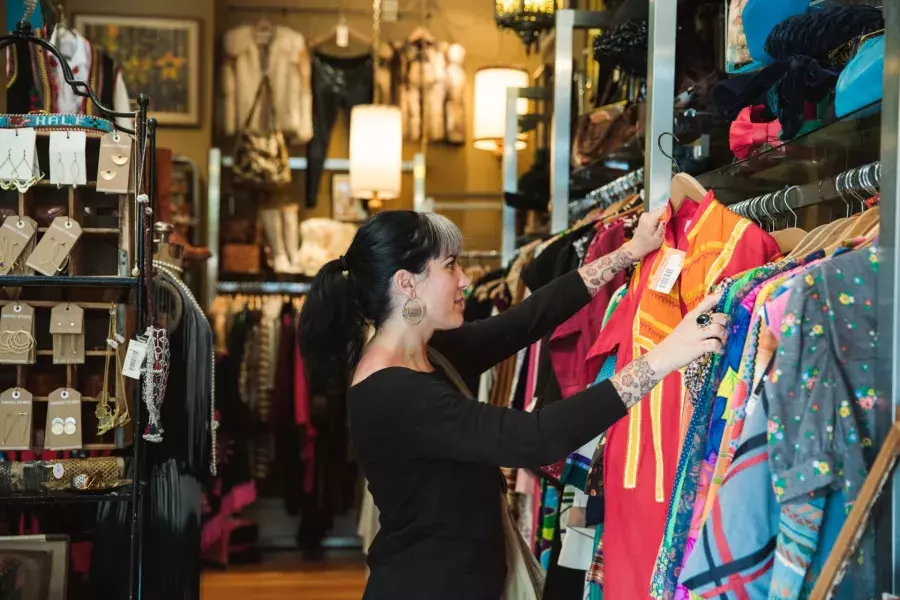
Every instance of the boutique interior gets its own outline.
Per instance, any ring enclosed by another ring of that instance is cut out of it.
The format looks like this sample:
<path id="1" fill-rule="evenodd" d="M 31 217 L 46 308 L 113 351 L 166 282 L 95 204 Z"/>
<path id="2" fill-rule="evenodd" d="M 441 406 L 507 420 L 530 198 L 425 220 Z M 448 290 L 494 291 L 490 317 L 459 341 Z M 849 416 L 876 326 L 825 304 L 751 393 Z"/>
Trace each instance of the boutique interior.
<path id="1" fill-rule="evenodd" d="M 463 232 L 467 322 L 501 315 L 549 283 L 624 246 L 644 213 L 664 210 L 663 247 L 614 277 L 574 317 L 465 385 L 479 402 L 533 413 L 605 380 L 654 347 L 709 293 L 722 293 L 717 309 L 732 319 L 726 345 L 668 376 L 606 432 L 552 464 L 502 470 L 512 522 L 536 571 L 505 600 L 889 599 L 900 593 L 900 479 L 892 479 L 900 444 L 895 408 L 900 400 L 900 289 L 897 278 L 900 177 L 900 2 L 873 0 L 264 0 L 6 0 L 0 131 L 0 599 L 361 599 L 367 579 L 366 551 L 379 530 L 379 512 L 354 453 L 347 426 L 346 391 L 311 386 L 299 347 L 300 312 L 318 269 L 344 255 L 360 225 L 382 211 L 407 210 L 445 214 Z"/>

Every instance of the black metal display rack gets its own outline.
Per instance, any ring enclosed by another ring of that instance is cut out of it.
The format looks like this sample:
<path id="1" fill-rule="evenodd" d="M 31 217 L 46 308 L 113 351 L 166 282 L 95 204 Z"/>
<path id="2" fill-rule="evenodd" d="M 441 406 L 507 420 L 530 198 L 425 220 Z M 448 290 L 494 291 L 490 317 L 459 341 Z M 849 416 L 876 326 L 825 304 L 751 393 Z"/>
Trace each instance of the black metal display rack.
<path id="1" fill-rule="evenodd" d="M 155 321 L 152 312 L 152 265 L 151 230 L 154 192 L 156 121 L 148 116 L 149 97 L 141 95 L 135 113 L 117 112 L 103 105 L 87 83 L 75 79 L 67 62 L 53 45 L 35 34 L 29 22 L 23 18 L 14 31 L 0 37 L 0 52 L 10 45 L 19 51 L 36 47 L 56 57 L 66 82 L 78 96 L 91 99 L 96 115 L 115 122 L 116 118 L 134 119 L 134 130 L 116 126 L 119 131 L 134 136 L 132 160 L 143 168 L 148 200 L 139 201 L 140 190 L 121 195 L 113 211 L 119 226 L 85 227 L 65 272 L 55 276 L 28 275 L 0 276 L 0 302 L 20 301 L 32 304 L 39 310 L 58 302 L 73 301 L 84 308 L 86 317 L 91 310 L 108 310 L 111 303 L 118 305 L 125 316 L 122 322 L 127 338 L 140 333 Z M 129 461 L 127 475 L 133 483 L 115 491 L 97 494 L 56 491 L 3 492 L 0 496 L 0 508 L 59 505 L 94 504 L 101 514 L 101 503 L 127 503 L 130 516 L 128 542 L 128 598 L 140 598 L 141 581 L 142 495 L 143 427 L 147 422 L 146 409 L 142 407 L 141 381 L 115 391 L 126 398 L 131 413 L 131 426 L 120 427 L 94 441 L 85 439 L 83 450 L 109 450 Z M 68 216 L 85 215 L 84 207 L 90 202 L 109 197 L 96 193 L 92 185 L 58 189 L 42 181 L 24 193 L 8 193 L 3 201 L 17 204 L 18 215 L 25 214 L 34 194 L 56 194 L 60 204 L 66 206 Z M 0 369 L 16 369 L 16 386 L 24 386 L 29 369 L 39 370 L 41 362 L 48 363 L 46 350 L 38 350 L 37 365 L 1 366 Z M 98 258 L 104 249 L 115 258 L 108 261 L 106 266 L 114 265 L 112 274 L 98 272 Z M 97 136 L 88 133 L 88 151 L 100 145 Z M 39 420 L 38 407 L 44 398 L 35 397 L 33 422 Z M 92 398 L 83 398 L 88 410 L 82 415 L 93 415 Z M 65 367 L 70 382 L 73 367 Z M 39 129 L 39 160 L 42 133 Z M 93 352 L 88 350 L 88 361 Z M 95 357 L 102 353 L 93 351 Z"/>

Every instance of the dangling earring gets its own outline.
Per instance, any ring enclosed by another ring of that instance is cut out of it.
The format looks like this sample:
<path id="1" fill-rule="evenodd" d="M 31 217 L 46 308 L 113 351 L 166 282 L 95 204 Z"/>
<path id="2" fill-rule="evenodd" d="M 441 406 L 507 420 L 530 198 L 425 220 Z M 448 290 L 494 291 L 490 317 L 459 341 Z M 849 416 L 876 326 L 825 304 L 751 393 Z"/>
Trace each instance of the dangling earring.
<path id="1" fill-rule="evenodd" d="M 402 309 L 402 316 L 405 322 L 410 325 L 415 326 L 419 325 L 423 321 L 425 314 L 425 307 L 420 301 L 414 298 L 410 298 L 404 305 Z"/>

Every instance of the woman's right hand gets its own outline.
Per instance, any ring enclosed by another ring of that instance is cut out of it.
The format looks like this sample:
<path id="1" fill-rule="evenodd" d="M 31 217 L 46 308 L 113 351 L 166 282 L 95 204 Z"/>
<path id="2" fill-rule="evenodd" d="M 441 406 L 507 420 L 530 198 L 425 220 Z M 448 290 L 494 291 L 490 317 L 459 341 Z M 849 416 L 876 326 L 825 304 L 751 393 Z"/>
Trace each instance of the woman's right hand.
<path id="1" fill-rule="evenodd" d="M 653 369 L 662 377 L 689 364 L 706 353 L 719 353 L 727 340 L 729 320 L 727 315 L 719 313 L 710 314 L 711 319 L 709 323 L 701 326 L 697 321 L 698 316 L 705 313 L 710 313 L 716 306 L 722 294 L 714 294 L 704 298 L 696 308 L 685 315 L 683 319 L 665 339 L 647 354 L 648 361 Z"/>

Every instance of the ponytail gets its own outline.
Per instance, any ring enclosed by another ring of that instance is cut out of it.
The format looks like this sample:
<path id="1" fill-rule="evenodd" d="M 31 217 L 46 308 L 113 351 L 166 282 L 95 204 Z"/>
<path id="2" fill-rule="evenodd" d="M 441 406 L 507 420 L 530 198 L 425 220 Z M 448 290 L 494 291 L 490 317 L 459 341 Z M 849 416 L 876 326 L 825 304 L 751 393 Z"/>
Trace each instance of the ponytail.
<path id="1" fill-rule="evenodd" d="M 316 276 L 301 310 L 299 342 L 307 374 L 313 390 L 324 391 L 336 388 L 343 389 L 349 385 L 349 374 L 358 362 L 365 342 L 365 320 L 343 258 L 325 263 Z"/>
<path id="2" fill-rule="evenodd" d="M 370 325 L 377 329 L 388 319 L 394 309 L 390 294 L 391 278 L 402 269 L 419 275 L 425 271 L 430 260 L 459 254 L 462 240 L 458 229 L 448 218 L 432 213 L 419 213 L 412 211 L 385 211 L 372 216 L 357 232 L 345 256 L 325 264 L 315 277 L 301 313 L 300 332 L 300 348 L 312 389 L 318 391 L 329 391 L 336 388 L 347 388 L 351 374 L 359 362 L 366 339 L 366 328 Z"/>

